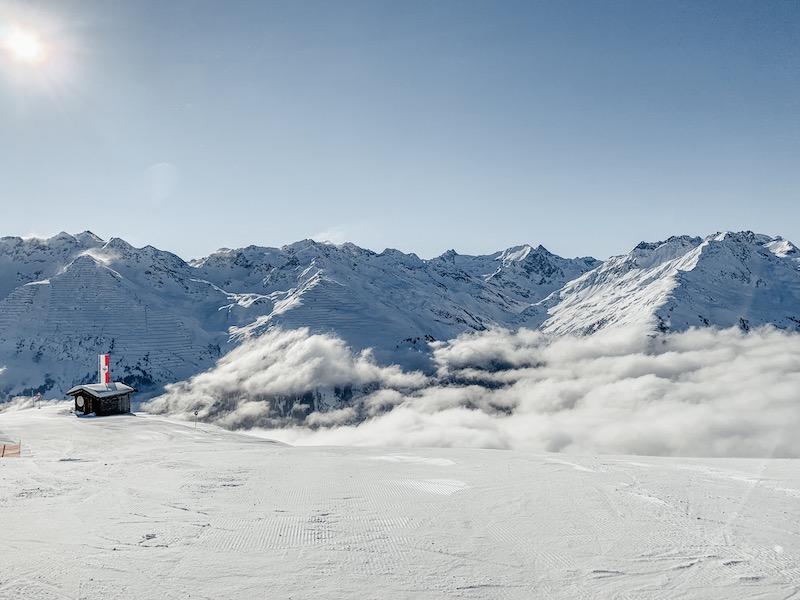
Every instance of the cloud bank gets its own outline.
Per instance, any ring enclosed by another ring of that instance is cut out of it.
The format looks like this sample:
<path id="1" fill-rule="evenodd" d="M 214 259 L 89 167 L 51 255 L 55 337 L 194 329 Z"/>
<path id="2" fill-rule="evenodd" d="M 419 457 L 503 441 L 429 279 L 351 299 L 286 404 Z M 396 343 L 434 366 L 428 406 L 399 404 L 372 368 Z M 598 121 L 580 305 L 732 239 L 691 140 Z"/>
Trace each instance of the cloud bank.
<path id="1" fill-rule="evenodd" d="M 388 389 L 401 394 L 429 385 L 428 377 L 416 372 L 407 373 L 397 366 L 378 366 L 369 351 L 354 354 L 342 340 L 330 335 L 311 335 L 306 327 L 295 330 L 274 329 L 258 337 L 249 339 L 220 359 L 215 367 L 186 381 L 166 386 L 166 394 L 149 401 L 144 408 L 153 412 L 171 414 L 188 414 L 197 409 L 199 418 L 230 428 L 252 428 L 301 422 L 307 425 L 333 425 L 359 419 L 359 414 L 351 403 L 369 391 Z"/>
<path id="2" fill-rule="evenodd" d="M 608 453 L 675 456 L 800 457 L 800 336 L 769 328 L 753 331 L 703 329 L 652 337 L 641 330 L 614 330 L 587 337 L 549 337 L 539 332 L 494 330 L 464 335 L 432 346 L 436 372 L 431 376 L 376 364 L 369 352 L 354 355 L 341 340 L 329 335 L 311 335 L 307 330 L 273 331 L 249 341 L 221 359 L 214 369 L 168 388 L 167 393 L 145 405 L 150 411 L 186 415 L 197 408 L 201 418 L 231 428 L 249 428 L 258 434 L 294 444 L 477 447 L 577 453 Z"/>

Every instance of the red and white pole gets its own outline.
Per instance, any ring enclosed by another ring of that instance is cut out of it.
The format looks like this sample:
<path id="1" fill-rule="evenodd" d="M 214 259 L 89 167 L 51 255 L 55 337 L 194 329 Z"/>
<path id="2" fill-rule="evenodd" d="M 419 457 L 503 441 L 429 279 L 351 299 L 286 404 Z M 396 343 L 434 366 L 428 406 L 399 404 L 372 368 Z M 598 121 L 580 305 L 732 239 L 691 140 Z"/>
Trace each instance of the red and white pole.
<path id="1" fill-rule="evenodd" d="M 103 354 L 98 356 L 98 375 L 99 383 L 104 384 L 110 383 L 109 354 Z"/>

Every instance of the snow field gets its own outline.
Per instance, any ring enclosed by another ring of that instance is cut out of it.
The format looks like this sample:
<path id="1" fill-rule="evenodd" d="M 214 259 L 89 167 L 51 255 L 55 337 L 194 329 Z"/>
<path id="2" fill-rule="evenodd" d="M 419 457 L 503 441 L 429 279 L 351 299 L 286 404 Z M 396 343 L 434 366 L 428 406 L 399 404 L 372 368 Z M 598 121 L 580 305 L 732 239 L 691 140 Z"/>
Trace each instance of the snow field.
<path id="1" fill-rule="evenodd" d="M 800 473 L 795 460 L 697 459 L 567 455 L 468 449 L 292 447 L 200 424 L 171 421 L 146 415 L 77 419 L 65 404 L 0 413 L 0 440 L 23 439 L 22 457 L 0 461 L 0 505 L 4 550 L 0 571 L 0 598 L 438 598 L 786 598 L 800 591 Z"/>

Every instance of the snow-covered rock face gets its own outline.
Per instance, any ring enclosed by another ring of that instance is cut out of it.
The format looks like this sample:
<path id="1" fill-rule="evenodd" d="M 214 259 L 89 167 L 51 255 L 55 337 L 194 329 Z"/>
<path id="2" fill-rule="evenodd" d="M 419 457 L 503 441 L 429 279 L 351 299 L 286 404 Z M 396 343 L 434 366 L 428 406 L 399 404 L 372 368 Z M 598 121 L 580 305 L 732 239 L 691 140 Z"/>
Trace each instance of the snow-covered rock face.
<path id="1" fill-rule="evenodd" d="M 735 233 L 725 232 L 704 238 L 674 237 L 662 242 L 640 244 L 627 255 L 614 257 L 567 285 L 541 304 L 550 310 L 542 326 L 545 331 L 558 334 L 571 333 L 587 334 L 609 326 L 638 325 L 661 331 L 683 331 L 691 327 L 722 327 L 739 326 L 744 329 L 769 324 L 787 330 L 800 330 L 800 264 L 795 246 L 785 240 L 747 232 Z"/>
<path id="2" fill-rule="evenodd" d="M 95 354 L 111 353 L 113 377 L 150 391 L 211 368 L 220 356 L 244 341 L 277 327 L 336 335 L 357 352 L 370 348 L 376 362 L 431 372 L 430 343 L 493 327 L 540 328 L 551 334 L 587 334 L 609 327 L 634 325 L 649 331 L 679 331 L 695 326 L 739 326 L 744 329 L 769 323 L 783 329 L 800 330 L 800 252 L 788 241 L 747 232 L 715 234 L 704 239 L 680 235 L 659 243 L 641 243 L 628 254 L 601 262 L 592 258 L 564 259 L 541 247 L 519 246 L 485 256 L 464 256 L 451 250 L 431 261 L 390 249 L 377 253 L 349 244 L 336 245 L 305 240 L 279 248 L 253 246 L 221 250 L 191 263 L 153 247 L 135 248 L 117 237 L 106 242 L 88 231 L 75 236 L 63 233 L 48 239 L 0 238 L 0 396 L 62 391 L 94 380 Z"/>
<path id="3" fill-rule="evenodd" d="M 427 342 L 448 339 L 465 331 L 508 325 L 530 305 L 599 263 L 591 258 L 570 260 L 552 255 L 543 248 L 521 247 L 487 256 L 463 256 L 451 251 L 429 262 L 393 249 L 378 254 L 347 243 L 339 246 L 305 240 L 279 249 L 251 247 L 240 250 L 222 250 L 194 264 L 197 276 L 240 296 L 228 309 L 237 314 L 256 299 L 263 304 L 260 314 L 231 331 L 237 340 L 256 335 L 276 325 L 291 329 L 306 326 L 313 332 L 334 332 L 358 350 L 373 347 L 380 362 L 399 362 L 412 368 L 426 368 L 428 359 Z"/>

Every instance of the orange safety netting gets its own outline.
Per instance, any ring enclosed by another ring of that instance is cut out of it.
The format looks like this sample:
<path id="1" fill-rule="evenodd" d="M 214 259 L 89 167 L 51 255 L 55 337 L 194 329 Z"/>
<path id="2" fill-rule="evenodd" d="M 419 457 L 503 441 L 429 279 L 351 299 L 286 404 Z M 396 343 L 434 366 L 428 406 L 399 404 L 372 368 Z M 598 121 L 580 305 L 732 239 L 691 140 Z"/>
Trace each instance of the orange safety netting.
<path id="1" fill-rule="evenodd" d="M 17 443 L 18 444 L 3 444 L 0 448 L 0 458 L 11 457 L 19 457 L 21 452 L 21 444 Z"/>

